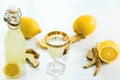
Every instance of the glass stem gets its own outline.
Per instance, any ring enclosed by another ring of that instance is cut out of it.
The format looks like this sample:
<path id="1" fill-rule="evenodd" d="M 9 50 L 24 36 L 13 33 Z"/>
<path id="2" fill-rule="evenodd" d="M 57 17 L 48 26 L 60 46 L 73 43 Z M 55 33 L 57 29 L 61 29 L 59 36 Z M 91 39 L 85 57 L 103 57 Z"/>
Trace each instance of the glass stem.
<path id="1" fill-rule="evenodd" d="M 55 62 L 59 62 L 57 58 L 54 58 L 54 60 Z"/>

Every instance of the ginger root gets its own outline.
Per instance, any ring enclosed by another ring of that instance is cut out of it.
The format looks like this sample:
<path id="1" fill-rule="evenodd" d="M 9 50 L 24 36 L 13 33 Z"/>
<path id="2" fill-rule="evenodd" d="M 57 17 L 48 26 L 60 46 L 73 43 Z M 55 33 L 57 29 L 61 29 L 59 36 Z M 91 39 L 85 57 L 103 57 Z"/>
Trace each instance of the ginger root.
<path id="1" fill-rule="evenodd" d="M 32 49 L 27 49 L 26 52 L 26 60 L 28 60 L 28 61 L 32 66 L 36 68 L 37 67 L 39 66 L 39 61 L 36 60 L 38 59 L 40 55 Z"/>
<path id="2" fill-rule="evenodd" d="M 87 68 L 91 66 L 96 63 L 97 57 L 98 57 L 97 54 L 97 50 L 94 48 L 92 48 L 92 52 L 94 57 L 93 58 L 91 62 L 84 66 L 84 68 Z"/>
<path id="3" fill-rule="evenodd" d="M 27 48 L 26 53 L 31 54 L 35 55 L 34 56 L 34 58 L 38 59 L 40 55 L 41 54 L 39 54 L 35 51 L 32 49 L 28 49 Z"/>
<path id="4" fill-rule="evenodd" d="M 92 60 L 94 56 L 92 52 L 92 50 L 89 50 L 86 56 L 87 59 Z"/>
<path id="5" fill-rule="evenodd" d="M 89 68 L 91 66 L 95 64 L 96 65 L 96 69 L 93 75 L 96 76 L 98 73 L 101 67 L 101 61 L 98 55 L 98 51 L 96 47 L 93 47 L 95 48 L 91 48 L 93 49 L 88 52 L 86 57 L 88 57 L 86 58 L 92 61 L 90 62 L 84 66 L 82 67 L 85 68 Z"/>

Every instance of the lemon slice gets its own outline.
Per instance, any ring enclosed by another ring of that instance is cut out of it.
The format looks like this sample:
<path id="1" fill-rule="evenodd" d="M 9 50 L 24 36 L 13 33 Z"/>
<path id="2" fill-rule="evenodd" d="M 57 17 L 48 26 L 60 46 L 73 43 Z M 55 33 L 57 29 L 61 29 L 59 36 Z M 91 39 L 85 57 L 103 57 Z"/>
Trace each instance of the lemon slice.
<path id="1" fill-rule="evenodd" d="M 45 41 L 45 39 L 41 39 L 39 43 L 39 44 L 42 48 L 47 49 L 47 45 Z"/>
<path id="2" fill-rule="evenodd" d="M 114 61 L 118 58 L 120 51 L 119 46 L 117 45 L 118 44 L 111 40 L 107 40 L 105 41 L 104 41 L 97 46 L 98 52 L 100 58 L 103 62 L 110 63 Z"/>
<path id="3" fill-rule="evenodd" d="M 16 63 L 7 63 L 4 67 L 4 75 L 5 73 L 6 77 L 11 78 L 16 78 L 20 76 L 21 71 L 19 65 Z"/>

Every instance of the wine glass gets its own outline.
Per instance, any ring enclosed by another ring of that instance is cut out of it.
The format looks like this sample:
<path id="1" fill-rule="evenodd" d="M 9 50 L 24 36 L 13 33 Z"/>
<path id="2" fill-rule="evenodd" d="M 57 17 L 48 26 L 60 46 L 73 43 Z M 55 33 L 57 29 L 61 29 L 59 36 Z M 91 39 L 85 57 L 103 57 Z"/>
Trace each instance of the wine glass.
<path id="1" fill-rule="evenodd" d="M 69 38 L 67 34 L 61 31 L 53 31 L 51 32 L 50 32 L 46 35 L 45 40 L 45 41 L 47 45 L 48 51 L 50 55 L 54 60 L 54 61 L 49 63 L 47 67 L 47 73 L 52 74 L 50 75 L 57 76 L 63 74 L 65 69 L 65 64 L 64 64 L 57 59 L 61 58 L 63 55 L 63 53 L 68 42 Z"/>

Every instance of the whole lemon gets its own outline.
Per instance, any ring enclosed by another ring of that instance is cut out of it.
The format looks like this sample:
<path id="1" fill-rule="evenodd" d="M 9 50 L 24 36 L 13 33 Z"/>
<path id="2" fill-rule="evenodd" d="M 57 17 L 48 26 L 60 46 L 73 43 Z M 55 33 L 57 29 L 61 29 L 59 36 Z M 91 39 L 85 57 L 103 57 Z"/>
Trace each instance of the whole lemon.
<path id="1" fill-rule="evenodd" d="M 94 32 L 95 28 L 96 30 L 97 22 L 96 20 L 93 16 L 89 15 L 83 15 L 79 17 L 75 20 L 75 21 L 73 25 L 73 29 L 76 34 L 81 34 L 85 36 L 87 36 L 93 32 Z"/>
<path id="2" fill-rule="evenodd" d="M 21 17 L 20 27 L 21 31 L 26 39 L 27 39 L 31 38 L 35 36 L 42 31 L 37 21 L 30 17 L 22 16 L 24 17 Z"/>

